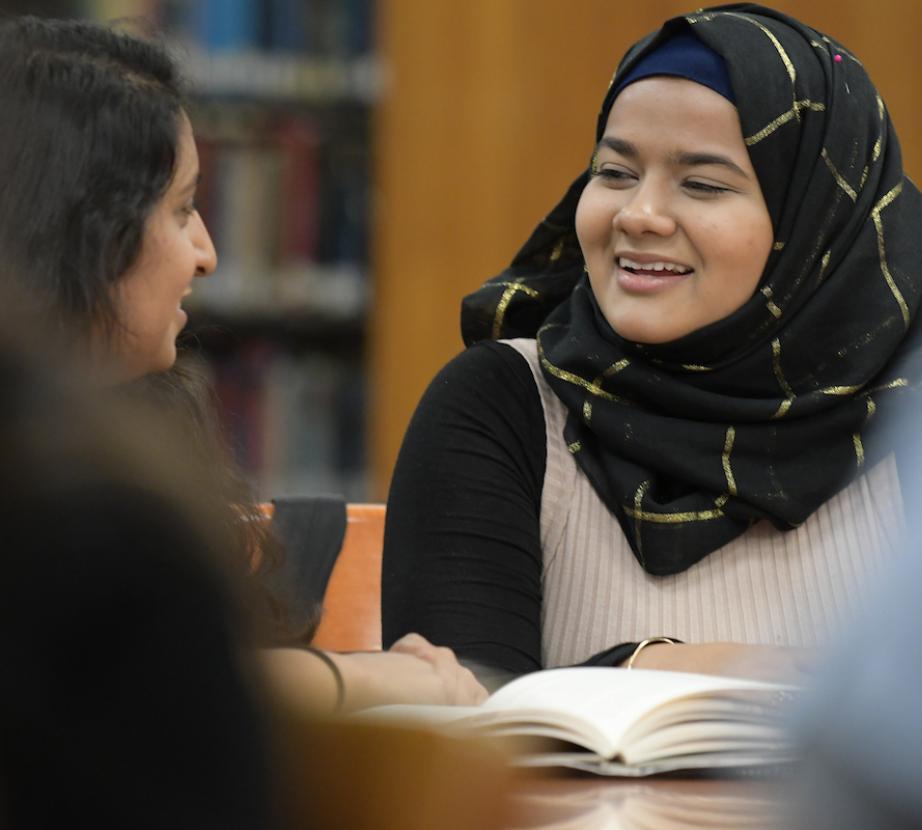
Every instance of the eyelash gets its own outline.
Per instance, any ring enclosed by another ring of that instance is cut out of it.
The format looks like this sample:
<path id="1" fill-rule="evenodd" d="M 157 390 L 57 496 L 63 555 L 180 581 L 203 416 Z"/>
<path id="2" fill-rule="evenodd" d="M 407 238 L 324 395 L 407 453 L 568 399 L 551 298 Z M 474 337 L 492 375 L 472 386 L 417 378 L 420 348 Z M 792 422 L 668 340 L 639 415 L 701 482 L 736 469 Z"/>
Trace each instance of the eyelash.
<path id="1" fill-rule="evenodd" d="M 594 167 L 591 172 L 593 176 L 595 176 L 612 181 L 623 181 L 634 177 L 625 171 L 619 169 Z"/>
<path id="2" fill-rule="evenodd" d="M 636 177 L 626 171 L 612 168 L 601 168 L 594 164 L 590 172 L 593 177 L 598 177 L 616 183 L 620 183 Z M 708 184 L 703 182 L 695 181 L 685 181 L 682 186 L 697 193 L 705 195 L 715 195 L 728 192 L 731 192 L 731 188 Z"/>
<path id="3" fill-rule="evenodd" d="M 723 187 L 700 182 L 691 181 L 684 184 L 684 186 L 692 190 L 707 194 L 716 194 L 730 192 L 730 188 Z"/>

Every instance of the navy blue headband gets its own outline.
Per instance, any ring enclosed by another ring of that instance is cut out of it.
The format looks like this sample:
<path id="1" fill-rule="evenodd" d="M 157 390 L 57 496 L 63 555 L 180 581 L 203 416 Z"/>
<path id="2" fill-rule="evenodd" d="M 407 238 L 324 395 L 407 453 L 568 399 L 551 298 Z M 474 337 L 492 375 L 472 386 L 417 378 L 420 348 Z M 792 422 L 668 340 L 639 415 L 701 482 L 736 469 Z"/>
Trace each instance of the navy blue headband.
<path id="1" fill-rule="evenodd" d="M 712 89 L 735 105 L 735 98 L 724 59 L 689 31 L 680 31 L 642 58 L 618 83 L 611 98 L 612 101 L 628 85 L 639 80 L 653 76 L 672 76 L 691 80 Z"/>

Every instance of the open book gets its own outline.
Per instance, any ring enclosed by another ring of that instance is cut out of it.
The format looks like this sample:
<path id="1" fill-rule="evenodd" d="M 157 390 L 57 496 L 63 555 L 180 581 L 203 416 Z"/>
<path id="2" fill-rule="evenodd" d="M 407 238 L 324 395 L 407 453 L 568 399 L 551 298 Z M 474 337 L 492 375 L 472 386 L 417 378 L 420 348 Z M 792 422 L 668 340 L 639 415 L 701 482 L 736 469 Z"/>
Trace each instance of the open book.
<path id="1" fill-rule="evenodd" d="M 393 705 L 366 710 L 362 717 L 428 724 L 449 732 L 475 732 L 492 736 L 542 739 L 540 746 L 528 741 L 517 762 L 525 766 L 565 766 L 605 775 L 642 776 L 677 770 L 751 768 L 780 764 L 793 760 L 790 745 L 781 726 L 784 702 L 792 696 L 794 688 L 740 679 L 681 673 L 594 667 L 576 667 L 541 671 L 518 678 L 494 693 L 483 705 L 473 707 Z"/>

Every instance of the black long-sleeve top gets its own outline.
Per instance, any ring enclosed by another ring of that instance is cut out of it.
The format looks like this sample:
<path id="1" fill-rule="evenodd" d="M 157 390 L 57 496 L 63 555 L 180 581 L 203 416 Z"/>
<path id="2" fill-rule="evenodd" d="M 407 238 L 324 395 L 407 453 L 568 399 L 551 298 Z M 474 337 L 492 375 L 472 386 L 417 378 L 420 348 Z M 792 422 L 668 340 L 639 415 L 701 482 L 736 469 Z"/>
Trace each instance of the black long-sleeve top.
<path id="1" fill-rule="evenodd" d="M 466 663 L 514 675 L 541 669 L 541 574 L 540 509 L 546 461 L 546 438 L 543 408 L 529 366 L 516 351 L 503 344 L 488 342 L 475 345 L 449 362 L 428 387 L 410 423 L 396 465 L 388 503 L 382 582 L 383 639 L 385 647 L 409 631 L 416 631 L 439 645 L 451 646 Z M 587 661 L 596 664 L 617 664 L 630 654 L 634 644 L 620 644 Z"/>

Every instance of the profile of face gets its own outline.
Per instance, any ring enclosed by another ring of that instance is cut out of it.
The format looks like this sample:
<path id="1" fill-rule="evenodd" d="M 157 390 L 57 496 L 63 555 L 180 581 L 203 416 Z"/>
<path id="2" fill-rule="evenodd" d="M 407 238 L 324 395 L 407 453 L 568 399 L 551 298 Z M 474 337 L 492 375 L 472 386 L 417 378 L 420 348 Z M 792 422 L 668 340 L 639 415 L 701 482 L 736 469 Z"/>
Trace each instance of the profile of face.
<path id="1" fill-rule="evenodd" d="M 773 244 L 773 227 L 745 145 L 736 108 L 723 96 L 696 82 L 659 75 L 629 84 L 615 99 L 593 161 L 593 173 L 582 194 L 576 213 L 576 228 L 593 292 L 608 323 L 624 339 L 647 344 L 667 343 L 725 317 L 741 307 L 755 293 Z"/>
<path id="2" fill-rule="evenodd" d="M 170 368 L 176 360 L 176 339 L 188 320 L 181 306 L 183 298 L 191 293 L 194 278 L 211 275 L 216 266 L 216 251 L 201 217 L 195 207 L 194 197 L 199 177 L 199 162 L 191 125 L 184 113 L 180 120 L 175 171 L 169 186 L 151 211 L 146 223 L 140 252 L 136 261 L 115 287 L 115 300 L 118 325 L 109 348 L 117 373 L 124 378 L 133 378 Z"/>

